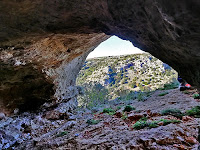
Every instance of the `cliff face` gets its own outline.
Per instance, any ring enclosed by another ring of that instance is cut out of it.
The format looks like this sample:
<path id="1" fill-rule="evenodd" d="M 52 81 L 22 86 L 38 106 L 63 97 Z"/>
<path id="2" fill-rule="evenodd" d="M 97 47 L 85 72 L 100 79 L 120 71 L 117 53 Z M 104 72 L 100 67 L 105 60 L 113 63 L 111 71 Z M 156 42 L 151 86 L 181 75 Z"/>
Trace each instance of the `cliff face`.
<path id="1" fill-rule="evenodd" d="M 45 82 L 43 86 L 49 84 L 47 87 L 53 90 L 52 94 L 44 94 L 50 96 L 38 96 L 42 99 L 49 99 L 52 95 L 58 100 L 64 100 L 68 101 L 77 94 L 70 95 L 65 93 L 74 93 L 67 90 L 74 89 L 75 79 L 82 64 L 88 53 L 111 35 L 116 35 L 124 39 L 130 40 L 134 45 L 145 51 L 147 51 L 161 60 L 167 63 L 179 72 L 182 77 L 192 84 L 200 88 L 200 71 L 199 67 L 200 59 L 200 55 L 199 51 L 200 47 L 200 14 L 200 2 L 195 0 L 187 0 L 168 2 L 164 0 L 136 0 L 108 0 L 86 0 L 82 1 L 78 0 L 69 1 L 59 0 L 37 0 L 33 1 L 29 0 L 9 0 L 5 1 L 0 1 L 0 49 L 1 66 L 8 66 L 23 72 L 23 69 L 17 69 L 20 67 L 26 69 L 27 63 L 33 70 L 30 74 L 35 72 L 34 81 L 37 77 Z M 14 82 L 15 85 L 22 82 L 26 85 L 26 82 L 17 76 L 7 78 L 5 84 L 5 77 L 1 77 L 0 97 L 1 101 L 5 100 L 4 93 L 6 93 L 5 89 L 10 89 L 13 85 L 11 81 L 15 80 L 20 82 Z M 23 96 L 17 96 L 13 94 L 11 99 L 24 99 Z M 17 86 L 11 89 L 19 89 L 24 91 L 25 86 Z M 36 91 L 40 87 L 35 86 L 30 91 Z M 5 108 L 4 103 L 0 108 Z M 6 98 L 9 102 L 11 98 Z M 37 95 L 38 91 L 33 94 Z"/>

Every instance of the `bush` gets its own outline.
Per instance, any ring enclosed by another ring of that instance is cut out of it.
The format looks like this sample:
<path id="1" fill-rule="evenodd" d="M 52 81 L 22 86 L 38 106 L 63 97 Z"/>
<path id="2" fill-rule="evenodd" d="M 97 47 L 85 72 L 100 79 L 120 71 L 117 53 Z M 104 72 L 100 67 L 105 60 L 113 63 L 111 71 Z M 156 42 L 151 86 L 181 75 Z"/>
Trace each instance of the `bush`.
<path id="1" fill-rule="evenodd" d="M 88 123 L 90 125 L 94 125 L 99 123 L 100 121 L 101 120 L 88 119 L 86 123 Z"/>
<path id="2" fill-rule="evenodd" d="M 172 120 L 164 119 L 159 120 L 162 121 L 164 126 L 169 124 L 172 123 L 180 123 L 182 121 L 173 119 Z"/>
<path id="3" fill-rule="evenodd" d="M 148 123 L 145 121 L 137 121 L 133 126 L 134 129 L 138 129 L 136 130 L 142 129 L 148 126 Z"/>
<path id="4" fill-rule="evenodd" d="M 190 116 L 199 117 L 200 117 L 200 106 L 195 106 L 195 107 L 191 109 L 186 111 L 186 114 Z"/>
<path id="5" fill-rule="evenodd" d="M 135 123 L 132 127 L 135 129 L 140 130 L 138 129 L 142 129 L 146 127 L 151 128 L 155 128 L 159 126 L 159 124 L 157 123 L 163 122 L 163 124 L 164 126 L 169 124 L 172 123 L 178 123 L 182 121 L 178 120 L 171 120 L 165 119 L 161 119 L 158 121 L 153 121 L 149 122 L 145 121 L 140 121 L 140 120 Z"/>
<path id="6" fill-rule="evenodd" d="M 109 115 L 114 115 L 116 113 L 115 110 L 114 110 L 111 108 L 104 108 L 103 111 L 103 113 L 107 113 Z"/>
<path id="7" fill-rule="evenodd" d="M 57 137 L 61 137 L 68 134 L 68 132 L 67 131 L 63 131 L 56 135 Z"/>
<path id="8" fill-rule="evenodd" d="M 199 97 L 200 99 L 199 94 L 193 94 L 193 98 L 195 99 L 199 99 Z"/>
<path id="9" fill-rule="evenodd" d="M 116 110 L 120 110 L 121 108 L 121 106 L 117 106 Z"/>
<path id="10" fill-rule="evenodd" d="M 131 111 L 136 109 L 135 108 L 129 105 L 125 106 L 125 107 L 123 111 L 126 112 L 124 111 L 129 112 Z"/>
<path id="11" fill-rule="evenodd" d="M 168 92 L 164 92 L 162 93 L 161 93 L 157 96 L 164 96 L 168 94 Z"/>
<path id="12" fill-rule="evenodd" d="M 166 109 L 160 112 L 162 113 L 160 114 L 165 115 L 170 115 L 174 116 L 178 118 L 180 118 L 184 115 L 180 110 L 176 109 Z"/>
<path id="13" fill-rule="evenodd" d="M 179 87 L 179 84 L 177 80 L 176 82 L 172 82 L 172 83 L 165 84 L 163 88 L 160 89 L 163 90 L 175 89 Z"/>

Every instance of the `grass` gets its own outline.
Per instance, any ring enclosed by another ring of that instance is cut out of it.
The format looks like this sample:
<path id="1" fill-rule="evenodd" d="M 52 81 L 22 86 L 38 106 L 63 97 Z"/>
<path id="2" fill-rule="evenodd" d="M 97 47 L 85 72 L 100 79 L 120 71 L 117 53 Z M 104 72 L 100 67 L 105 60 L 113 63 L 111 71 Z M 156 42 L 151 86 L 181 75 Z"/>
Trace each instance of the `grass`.
<path id="1" fill-rule="evenodd" d="M 88 119 L 86 123 L 89 125 L 95 125 L 99 123 L 100 121 L 101 120 Z"/>
<path id="2" fill-rule="evenodd" d="M 199 119 L 200 115 L 200 106 L 196 106 L 191 109 L 186 111 L 186 114 L 190 116 L 198 117 Z"/>
<path id="3" fill-rule="evenodd" d="M 174 116 L 178 118 L 182 118 L 183 114 L 184 115 L 180 110 L 176 109 L 164 109 L 166 110 L 162 110 L 161 113 L 163 115 L 170 115 Z"/>
<path id="4" fill-rule="evenodd" d="M 135 110 L 135 108 L 129 105 L 125 106 L 125 107 L 123 111 L 125 112 L 129 112 L 133 110 Z"/>
<path id="5" fill-rule="evenodd" d="M 165 119 L 161 119 L 158 121 L 152 121 L 150 122 L 146 121 L 142 121 L 140 120 L 135 123 L 132 127 L 137 130 L 142 129 L 147 127 L 150 128 L 155 128 L 159 126 L 159 124 L 157 123 L 163 122 L 163 124 L 164 126 L 169 124 L 172 123 L 178 123 L 181 121 L 179 120 L 171 120 Z"/>
<path id="6" fill-rule="evenodd" d="M 161 93 L 157 96 L 164 96 L 168 94 L 168 92 L 164 92 L 162 93 Z"/>

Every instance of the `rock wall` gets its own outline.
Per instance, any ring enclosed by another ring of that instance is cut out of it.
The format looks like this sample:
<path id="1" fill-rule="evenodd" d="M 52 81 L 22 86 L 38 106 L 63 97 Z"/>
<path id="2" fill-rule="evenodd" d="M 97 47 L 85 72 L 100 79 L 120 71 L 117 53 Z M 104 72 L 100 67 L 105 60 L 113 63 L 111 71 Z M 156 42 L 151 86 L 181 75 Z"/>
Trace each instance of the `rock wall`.
<path id="1" fill-rule="evenodd" d="M 66 1 L 62 0 L 37 0 L 33 1 L 29 0 L 8 0 L 6 1 L 0 1 L 0 8 L 1 12 L 0 17 L 0 36 L 1 60 L 5 64 L 19 65 L 20 64 L 30 64 L 39 72 L 43 72 L 43 75 L 48 82 L 53 83 L 56 99 L 66 99 L 67 95 L 65 92 L 69 86 L 73 86 L 79 67 L 75 67 L 78 61 L 82 62 L 87 53 L 108 37 L 102 33 L 109 35 L 116 35 L 124 39 L 130 40 L 134 45 L 150 53 L 173 67 L 180 73 L 180 75 L 193 85 L 200 87 L 200 52 L 199 54 L 200 44 L 199 40 L 200 38 L 200 1 L 194 0 L 175 0 L 171 2 L 164 0 L 97 0 L 70 0 Z M 71 76 L 66 68 L 71 68 L 73 72 Z M 1 79 L 1 86 L 5 86 L 3 79 Z"/>
<path id="2" fill-rule="evenodd" d="M 14 47 L 9 47 L 6 49 L 0 51 L 1 60 L 0 63 L 0 78 L 1 82 L 0 87 L 0 111 L 9 114 L 16 112 L 16 108 L 18 110 L 17 112 L 29 111 L 33 111 L 39 108 L 41 104 L 53 102 L 59 104 L 59 111 L 68 111 L 73 109 L 77 106 L 77 102 L 76 97 L 79 94 L 80 90 L 75 84 L 76 77 L 84 62 L 87 56 L 96 46 L 109 37 L 101 32 L 97 34 L 72 34 L 64 35 L 58 34 L 49 36 L 40 40 L 36 42 L 32 45 L 23 49 L 21 48 L 17 49 Z M 50 104 L 47 105 L 51 106 Z"/>

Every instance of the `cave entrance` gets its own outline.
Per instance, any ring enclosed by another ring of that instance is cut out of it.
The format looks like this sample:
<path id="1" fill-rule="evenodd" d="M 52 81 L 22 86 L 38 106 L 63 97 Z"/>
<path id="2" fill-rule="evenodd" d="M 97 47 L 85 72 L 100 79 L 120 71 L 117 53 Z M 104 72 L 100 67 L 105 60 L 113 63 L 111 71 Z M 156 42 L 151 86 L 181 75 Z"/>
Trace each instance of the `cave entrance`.
<path id="1" fill-rule="evenodd" d="M 85 106 L 89 108 L 94 108 L 95 106 L 102 105 L 113 100 L 125 101 L 128 102 L 134 99 L 143 100 L 148 97 L 150 92 L 154 91 L 167 85 L 178 87 L 177 76 L 177 72 L 172 68 L 168 65 L 164 63 L 150 54 L 143 51 L 133 46 L 132 42 L 126 41 L 121 39 L 116 36 L 113 36 L 101 43 L 101 44 L 89 54 L 83 66 L 78 75 L 76 82 L 77 85 L 83 88 L 84 94 L 78 97 L 79 106 Z"/>

